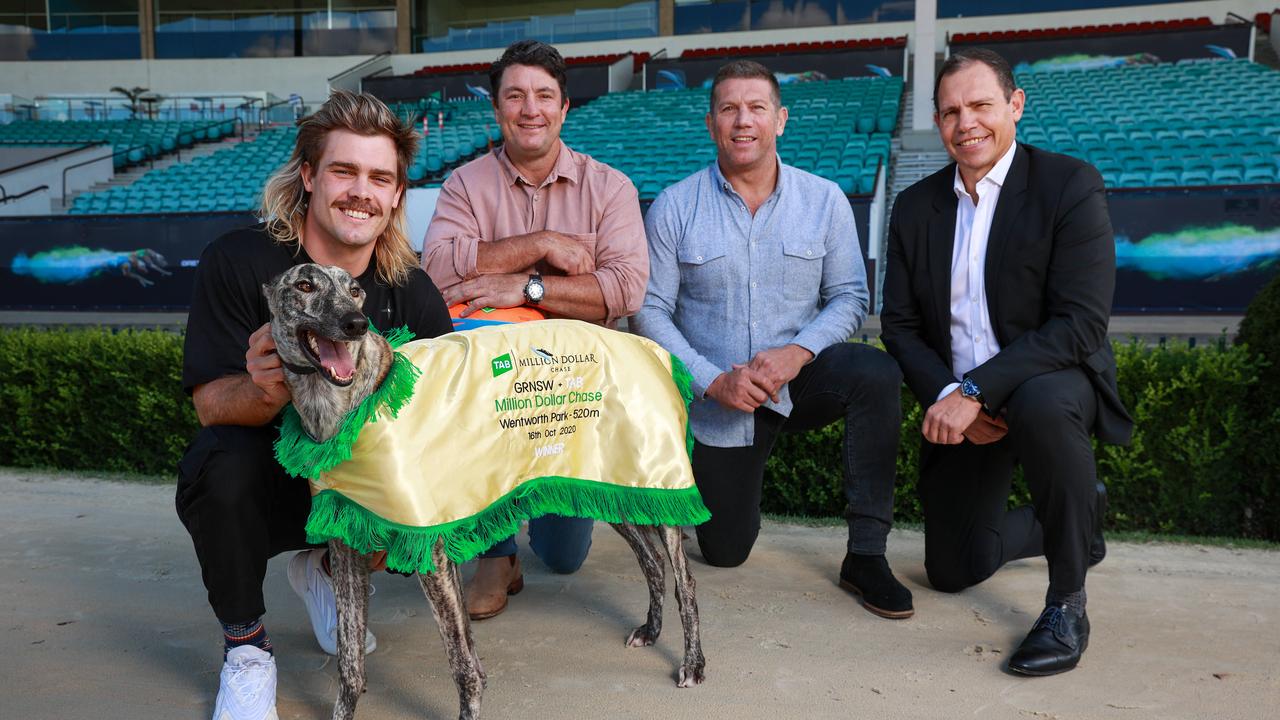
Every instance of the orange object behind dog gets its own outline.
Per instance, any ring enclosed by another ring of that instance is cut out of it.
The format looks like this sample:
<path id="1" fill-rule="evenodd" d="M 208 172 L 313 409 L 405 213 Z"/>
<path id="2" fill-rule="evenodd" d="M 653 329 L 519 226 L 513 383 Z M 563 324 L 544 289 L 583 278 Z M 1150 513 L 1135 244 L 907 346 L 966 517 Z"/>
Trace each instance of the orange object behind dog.
<path id="1" fill-rule="evenodd" d="M 466 317 L 459 317 L 466 304 L 457 304 L 450 307 L 449 311 L 455 331 L 462 331 L 492 325 L 532 321 L 545 319 L 546 315 L 538 309 L 526 306 L 520 306 L 509 308 L 484 308 Z"/>

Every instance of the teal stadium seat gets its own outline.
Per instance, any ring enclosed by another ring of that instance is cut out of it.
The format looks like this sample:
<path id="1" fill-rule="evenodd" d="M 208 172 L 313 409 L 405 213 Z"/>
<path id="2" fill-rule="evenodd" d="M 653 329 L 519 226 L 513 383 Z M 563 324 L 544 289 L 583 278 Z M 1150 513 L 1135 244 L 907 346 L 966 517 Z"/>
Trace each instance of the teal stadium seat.
<path id="1" fill-rule="evenodd" d="M 1211 176 L 1211 183 L 1215 185 L 1225 185 L 1240 184 L 1244 182 L 1244 173 L 1240 168 L 1230 167 L 1216 169 Z"/>
<path id="2" fill-rule="evenodd" d="M 1269 184 L 1277 182 L 1277 172 L 1276 167 L 1258 166 L 1248 168 L 1244 173 L 1243 178 L 1243 182 L 1250 184 Z"/>
<path id="3" fill-rule="evenodd" d="M 1210 185 L 1212 176 L 1210 171 L 1202 169 L 1194 168 L 1185 170 L 1181 176 L 1181 184 L 1184 186 L 1193 186 Z"/>
<path id="4" fill-rule="evenodd" d="M 1117 181 L 1117 186 L 1122 187 L 1146 187 L 1148 183 L 1147 173 L 1128 171 L 1121 173 Z"/>

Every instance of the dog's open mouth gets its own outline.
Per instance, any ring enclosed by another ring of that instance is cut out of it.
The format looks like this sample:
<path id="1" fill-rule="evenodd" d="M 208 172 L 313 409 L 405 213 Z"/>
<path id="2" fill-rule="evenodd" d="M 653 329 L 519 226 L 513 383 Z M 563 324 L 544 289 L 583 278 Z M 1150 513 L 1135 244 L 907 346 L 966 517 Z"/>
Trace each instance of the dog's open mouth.
<path id="1" fill-rule="evenodd" d="M 298 332 L 299 342 L 310 360 L 331 383 L 340 386 L 348 386 L 354 381 L 355 369 L 348 342 L 331 340 L 303 327 Z"/>

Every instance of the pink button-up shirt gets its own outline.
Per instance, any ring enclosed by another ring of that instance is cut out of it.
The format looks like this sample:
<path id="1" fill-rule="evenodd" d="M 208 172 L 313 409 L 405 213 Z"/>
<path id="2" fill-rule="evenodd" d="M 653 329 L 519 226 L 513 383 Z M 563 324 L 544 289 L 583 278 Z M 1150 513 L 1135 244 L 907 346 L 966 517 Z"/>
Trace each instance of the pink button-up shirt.
<path id="1" fill-rule="evenodd" d="M 477 244 L 544 230 L 556 231 L 576 238 L 592 252 L 607 314 L 602 324 L 612 328 L 620 318 L 634 314 L 642 304 L 649 272 L 646 238 L 636 188 L 624 174 L 581 153 L 574 152 L 561 142 L 557 162 L 548 177 L 537 187 L 521 178 L 501 147 L 455 170 L 443 185 L 423 246 L 423 268 L 442 291 L 477 275 Z M 541 262 L 526 271 L 557 275 L 564 273 Z"/>

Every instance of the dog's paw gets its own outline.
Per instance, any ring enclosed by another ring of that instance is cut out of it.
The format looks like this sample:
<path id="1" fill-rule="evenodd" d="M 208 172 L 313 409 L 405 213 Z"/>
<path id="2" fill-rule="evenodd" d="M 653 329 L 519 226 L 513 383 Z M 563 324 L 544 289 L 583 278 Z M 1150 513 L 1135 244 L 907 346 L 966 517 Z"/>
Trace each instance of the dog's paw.
<path id="1" fill-rule="evenodd" d="M 679 670 L 677 680 L 677 686 L 681 688 L 693 687 L 704 682 L 705 678 L 704 666 L 701 664 L 693 666 L 682 666 Z"/>
<path id="2" fill-rule="evenodd" d="M 654 644 L 659 634 L 654 631 L 646 624 L 639 627 L 632 631 L 628 637 L 625 645 L 630 648 L 650 646 Z"/>

